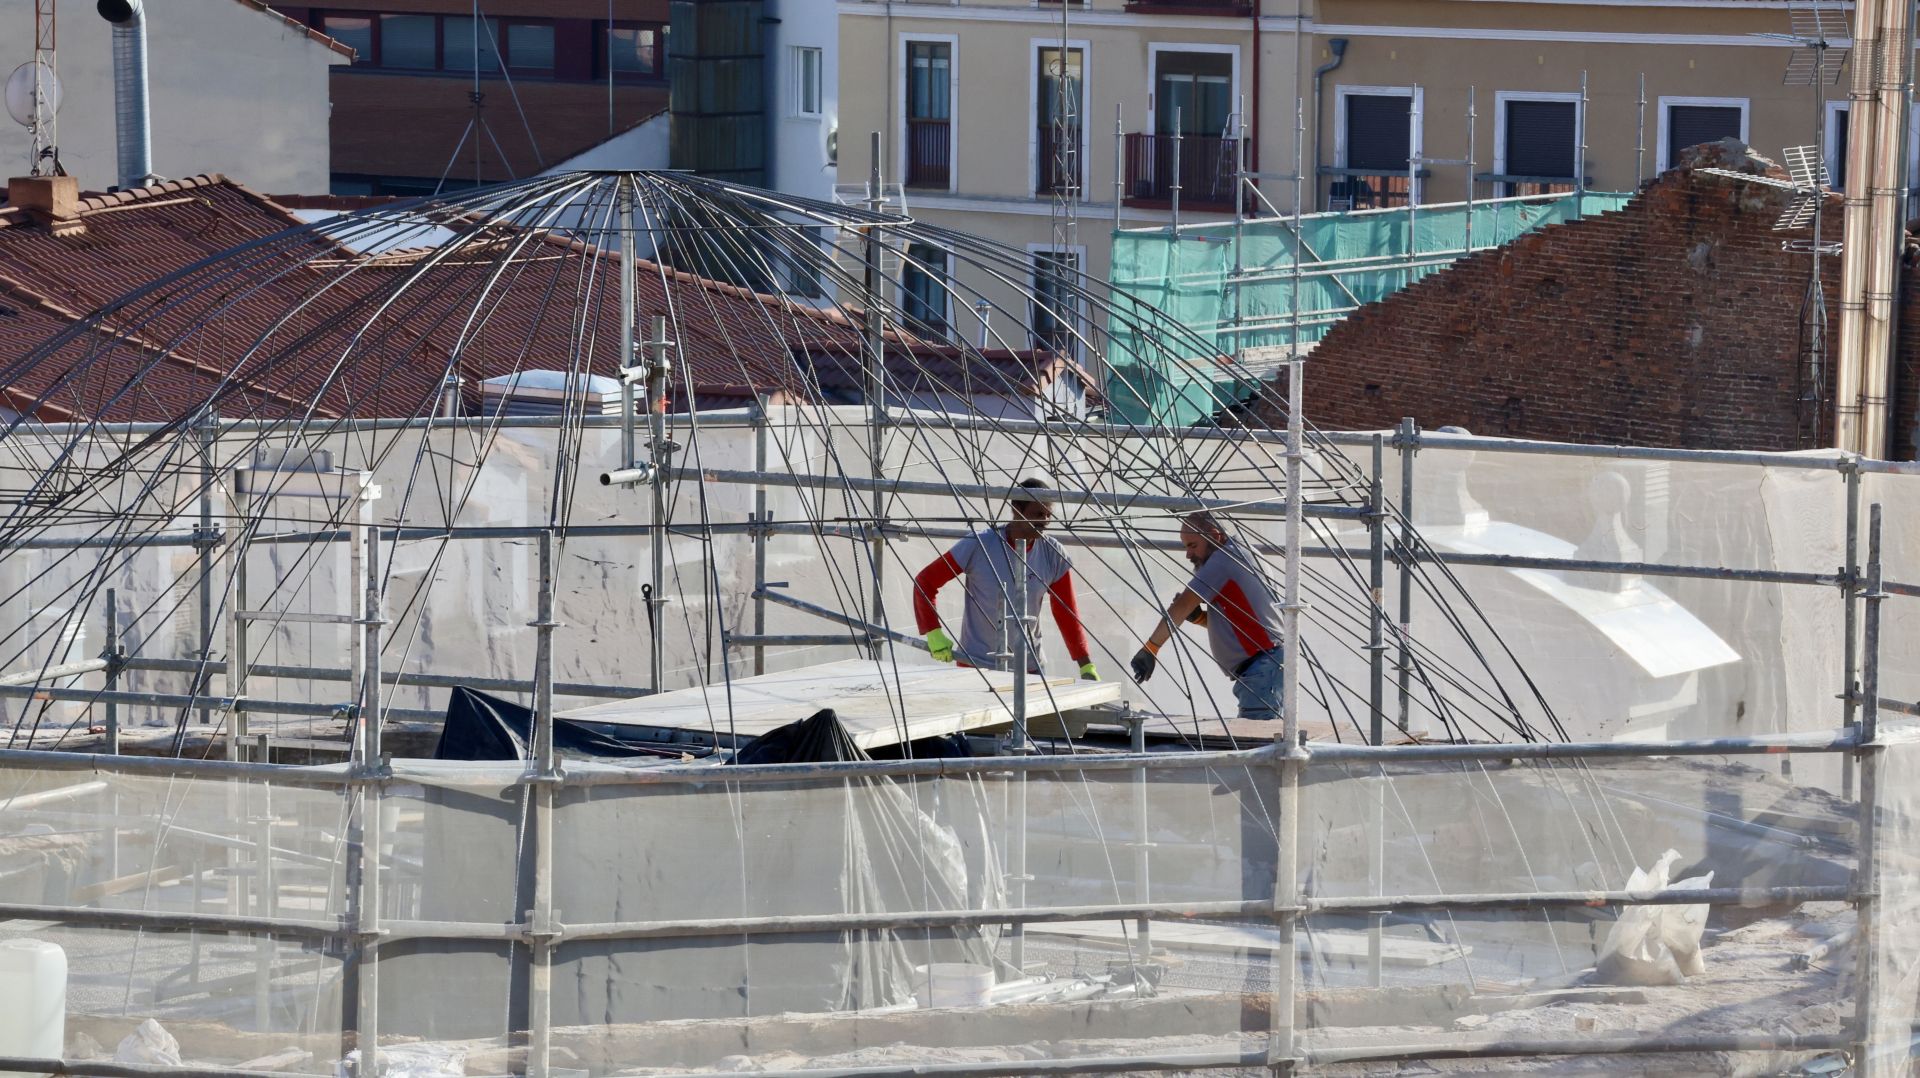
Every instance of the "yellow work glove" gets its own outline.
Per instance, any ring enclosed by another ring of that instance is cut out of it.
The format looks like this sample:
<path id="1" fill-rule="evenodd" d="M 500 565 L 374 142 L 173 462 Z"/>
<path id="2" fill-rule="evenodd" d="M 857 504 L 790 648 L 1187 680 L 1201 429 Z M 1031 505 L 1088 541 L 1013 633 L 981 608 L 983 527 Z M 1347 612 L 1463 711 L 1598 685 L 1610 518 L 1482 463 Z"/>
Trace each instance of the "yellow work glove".
<path id="1" fill-rule="evenodd" d="M 936 660 L 942 662 L 954 662 L 954 645 L 950 637 L 940 628 L 936 627 L 925 634 L 925 638 L 931 655 Z"/>
<path id="2" fill-rule="evenodd" d="M 1098 672 L 1093 662 L 1090 659 L 1079 664 L 1080 675 L 1082 680 L 1093 681 L 1098 681 L 1099 677 Z"/>

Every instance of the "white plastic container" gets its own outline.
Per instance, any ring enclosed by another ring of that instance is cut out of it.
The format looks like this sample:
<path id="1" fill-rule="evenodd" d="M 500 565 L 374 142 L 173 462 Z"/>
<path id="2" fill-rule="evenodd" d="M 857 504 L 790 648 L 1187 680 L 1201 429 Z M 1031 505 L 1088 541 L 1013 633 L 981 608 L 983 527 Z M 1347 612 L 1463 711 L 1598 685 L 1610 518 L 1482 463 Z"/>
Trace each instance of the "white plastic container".
<path id="1" fill-rule="evenodd" d="M 919 980 L 920 998 L 927 1000 L 927 1006 L 935 1008 L 978 1007 L 987 1005 L 994 982 L 994 970 L 988 966 L 970 963 L 934 963 L 914 967 Z"/>
<path id="2" fill-rule="evenodd" d="M 63 949 L 51 942 L 26 938 L 0 940 L 0 1056 L 59 1059 L 64 1055 L 64 1020 L 66 1015 L 67 963 Z"/>

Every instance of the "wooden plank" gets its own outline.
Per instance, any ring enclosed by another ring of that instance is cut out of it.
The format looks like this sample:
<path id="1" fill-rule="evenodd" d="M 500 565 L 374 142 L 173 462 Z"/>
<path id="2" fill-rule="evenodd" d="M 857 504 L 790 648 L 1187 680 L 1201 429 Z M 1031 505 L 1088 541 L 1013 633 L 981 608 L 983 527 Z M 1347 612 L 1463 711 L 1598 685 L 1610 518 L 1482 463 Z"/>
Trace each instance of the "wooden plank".
<path id="1" fill-rule="evenodd" d="M 1205 924 L 1155 921 L 1150 934 L 1156 949 L 1269 954 L 1278 946 L 1278 930 L 1270 926 Z M 1472 948 L 1392 936 L 1382 936 L 1382 961 L 1389 966 L 1430 967 L 1469 955 Z M 1318 930 L 1295 937 L 1300 952 L 1315 951 L 1324 959 L 1366 960 L 1370 941 L 1364 933 Z M 1028 925 L 1028 934 L 1060 935 L 1106 943 L 1119 942 L 1131 937 L 1135 930 L 1132 921 L 1075 921 Z"/>
<path id="2" fill-rule="evenodd" d="M 856 743 L 866 749 L 960 732 L 1004 728 L 1012 722 L 1012 675 L 941 664 L 853 659 L 734 680 L 730 686 L 714 684 L 561 711 L 557 715 L 574 721 L 684 731 L 712 741 L 743 741 L 832 707 Z M 1076 677 L 1028 678 L 1028 713 L 1031 720 L 1119 699 L 1119 683 L 1081 681 Z"/>

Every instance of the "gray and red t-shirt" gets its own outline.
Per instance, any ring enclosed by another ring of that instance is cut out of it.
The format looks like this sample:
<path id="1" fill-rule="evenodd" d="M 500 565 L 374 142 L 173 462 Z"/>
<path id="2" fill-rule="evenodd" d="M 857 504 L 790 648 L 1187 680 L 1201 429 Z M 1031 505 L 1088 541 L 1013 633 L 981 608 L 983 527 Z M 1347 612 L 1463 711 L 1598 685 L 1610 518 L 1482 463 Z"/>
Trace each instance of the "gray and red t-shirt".
<path id="1" fill-rule="evenodd" d="M 1257 564 L 1239 545 L 1230 540 L 1217 547 L 1195 571 L 1188 585 L 1209 608 L 1208 629 L 1210 650 L 1215 661 L 1230 675 L 1248 657 L 1280 646 L 1282 638 L 1277 605 Z"/>
<path id="2" fill-rule="evenodd" d="M 955 657 L 961 663 L 983 667 L 994 666 L 993 654 L 1002 648 L 1002 626 L 1014 631 L 1006 613 L 1019 593 L 1013 587 L 1017 556 L 1002 527 L 984 529 L 960 540 L 947 554 L 917 574 L 914 606 L 917 625 L 923 633 L 941 624 L 934 601 L 943 584 L 963 574 L 965 599 Z M 1061 544 L 1049 536 L 1029 545 L 1026 588 L 1026 611 L 1037 616 L 1043 597 L 1048 599 L 1070 655 L 1079 663 L 1090 654 L 1079 620 L 1070 571 L 1072 562 Z M 1030 645 L 1037 670 L 1040 644 L 1036 638 Z"/>

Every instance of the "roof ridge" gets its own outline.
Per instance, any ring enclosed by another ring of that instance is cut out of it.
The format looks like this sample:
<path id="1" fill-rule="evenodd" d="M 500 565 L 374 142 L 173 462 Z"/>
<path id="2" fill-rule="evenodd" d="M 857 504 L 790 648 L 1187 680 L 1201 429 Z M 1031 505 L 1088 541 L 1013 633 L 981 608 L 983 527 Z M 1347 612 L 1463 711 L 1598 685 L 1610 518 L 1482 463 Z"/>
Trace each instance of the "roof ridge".
<path id="1" fill-rule="evenodd" d="M 203 173 L 176 180 L 164 180 L 136 188 L 88 194 L 77 200 L 81 213 L 134 204 L 162 196 L 224 185 L 240 187 L 221 173 Z"/>

